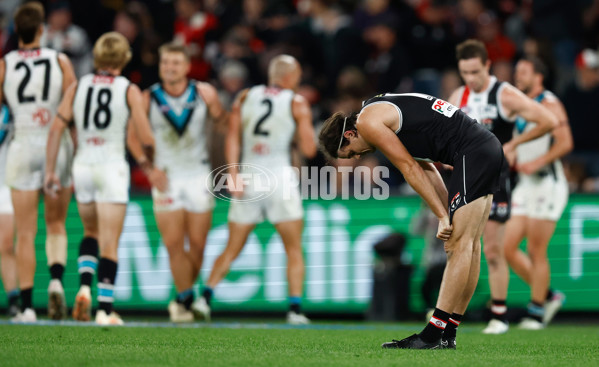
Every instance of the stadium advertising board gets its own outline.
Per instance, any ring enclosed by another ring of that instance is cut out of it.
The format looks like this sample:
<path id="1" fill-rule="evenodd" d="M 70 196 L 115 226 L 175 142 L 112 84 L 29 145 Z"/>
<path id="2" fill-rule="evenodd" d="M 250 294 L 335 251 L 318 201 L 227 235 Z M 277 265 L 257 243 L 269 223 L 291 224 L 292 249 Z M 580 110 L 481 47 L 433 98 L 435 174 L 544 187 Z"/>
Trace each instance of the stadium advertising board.
<path id="1" fill-rule="evenodd" d="M 401 258 L 403 263 L 414 266 L 410 283 L 410 309 L 415 312 L 422 312 L 423 307 L 420 289 L 425 270 L 419 266 L 424 244 L 423 237 L 410 234 L 411 221 L 423 207 L 418 197 L 404 197 L 396 196 L 384 201 L 374 200 L 312 200 L 304 202 L 306 217 L 303 244 L 306 268 L 304 307 L 307 312 L 359 313 L 368 310 L 371 297 L 373 280 L 373 265 L 376 260 L 372 245 L 392 232 L 404 233 L 409 241 Z M 151 200 L 146 197 L 132 199 L 129 206 L 119 250 L 119 265 L 115 293 L 117 309 L 166 310 L 166 305 L 175 295 L 166 249 L 162 243 L 153 217 Z M 599 299 L 599 196 L 572 195 L 549 246 L 549 256 L 552 272 L 552 286 L 566 293 L 565 310 L 596 311 Z M 258 226 L 225 279 L 215 290 L 214 311 L 284 311 L 287 307 L 286 258 L 281 240 L 271 225 L 266 223 Z M 78 278 L 76 261 L 82 229 L 74 202 L 70 207 L 67 222 L 69 241 L 68 263 L 65 275 L 65 286 L 67 299 L 70 305 L 78 288 Z M 206 279 L 214 261 L 226 244 L 228 230 L 226 222 L 228 203 L 220 200 L 214 213 L 213 228 L 209 234 L 201 280 Z M 35 280 L 34 306 L 44 308 L 47 301 L 46 289 L 49 280 L 44 251 L 45 228 L 41 217 L 36 244 L 38 265 Z M 529 298 L 528 288 L 512 272 L 508 301 L 510 305 L 525 305 Z M 484 259 L 481 268 L 481 278 L 470 308 L 482 308 L 490 296 Z M 0 293 L 0 306 L 7 305 L 3 289 Z"/>

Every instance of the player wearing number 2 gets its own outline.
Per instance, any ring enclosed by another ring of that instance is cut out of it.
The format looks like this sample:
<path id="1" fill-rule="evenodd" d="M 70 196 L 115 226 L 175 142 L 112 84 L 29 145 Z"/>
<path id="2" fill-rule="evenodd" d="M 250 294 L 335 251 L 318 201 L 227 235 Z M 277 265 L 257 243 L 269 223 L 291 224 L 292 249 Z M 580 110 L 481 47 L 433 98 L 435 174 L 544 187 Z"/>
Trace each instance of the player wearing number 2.
<path id="1" fill-rule="evenodd" d="M 234 103 L 229 122 L 225 152 L 233 182 L 237 182 L 236 178 L 239 173 L 236 164 L 254 167 L 258 166 L 273 173 L 278 183 L 269 197 L 260 199 L 260 189 L 255 181 L 233 193 L 236 198 L 231 204 L 229 211 L 229 238 L 226 248 L 216 260 L 197 308 L 208 319 L 210 312 L 209 307 L 213 289 L 226 275 L 234 259 L 238 256 L 250 234 L 256 225 L 266 219 L 273 223 L 283 242 L 287 256 L 287 272 L 290 306 L 286 322 L 293 324 L 306 324 L 310 321 L 299 311 L 303 285 L 304 267 L 301 243 L 303 223 L 303 211 L 299 189 L 293 186 L 297 179 L 289 169 L 291 165 L 290 148 L 293 138 L 297 137 L 299 149 L 304 156 L 311 157 L 316 153 L 311 111 L 308 102 L 301 96 L 294 93 L 300 82 L 301 68 L 296 59 L 287 55 L 279 55 L 271 61 L 268 69 L 269 85 L 259 85 L 241 92 Z"/>
<path id="2" fill-rule="evenodd" d="M 144 147 L 145 156 L 138 154 L 136 157 L 154 185 L 163 188 L 164 179 L 152 164 L 154 141 L 149 123 L 143 108 L 141 90 L 119 74 L 131 58 L 128 41 L 121 35 L 115 32 L 103 34 L 97 41 L 93 50 L 96 73 L 86 75 L 68 89 L 59 107 L 48 137 L 46 164 L 48 168 L 45 179 L 44 188 L 49 195 L 54 194 L 54 187 L 60 187 L 60 181 L 52 169 L 55 165 L 60 137 L 64 130 L 70 126 L 76 131 L 78 146 L 73 165 L 73 178 L 79 213 L 84 227 L 84 237 L 80 245 L 79 268 L 81 287 L 76 297 L 73 315 L 76 320 L 89 320 L 91 316 L 91 300 L 90 287 L 96 267 L 98 271 L 98 295 L 99 307 L 95 320 L 97 324 L 123 324 L 122 319 L 111 309 L 114 299 L 113 292 L 117 270 L 117 250 L 126 210 L 130 177 L 128 164 L 125 158 L 125 142 L 130 135 L 135 135 Z M 98 246 L 100 255 L 98 262 Z"/>
<path id="3" fill-rule="evenodd" d="M 0 63 L 0 100 L 5 100 L 14 119 L 15 135 L 9 146 L 6 168 L 6 184 L 10 187 L 16 228 L 16 252 L 22 312 L 17 315 L 14 321 L 35 322 L 37 318 L 32 306 L 32 299 L 36 262 L 34 241 L 37 231 L 39 192 L 43 184 L 45 151 L 50 122 L 55 113 L 61 97 L 75 78 L 72 65 L 66 56 L 50 49 L 40 47 L 40 38 L 43 32 L 44 11 L 41 3 L 31 2 L 20 7 L 15 14 L 14 20 L 19 41 L 19 49 L 8 53 Z M 61 187 L 53 197 L 45 196 L 46 252 L 52 280 L 48 289 L 49 296 L 48 313 L 52 319 L 61 319 L 67 316 L 62 279 L 67 256 L 67 239 L 65 227 L 66 214 L 71 195 L 70 180 L 70 166 L 73 148 L 68 132 L 57 137 L 58 162 L 55 174 L 59 179 Z"/>

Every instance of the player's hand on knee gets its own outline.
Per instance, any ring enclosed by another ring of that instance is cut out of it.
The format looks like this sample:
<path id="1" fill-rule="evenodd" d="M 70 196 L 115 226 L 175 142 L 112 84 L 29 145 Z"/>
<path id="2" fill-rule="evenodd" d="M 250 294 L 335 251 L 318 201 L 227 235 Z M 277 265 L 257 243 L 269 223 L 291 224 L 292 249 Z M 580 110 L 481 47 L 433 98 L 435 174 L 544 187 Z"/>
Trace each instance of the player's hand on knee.
<path id="1" fill-rule="evenodd" d="M 45 176 L 44 183 L 44 193 L 49 196 L 54 198 L 57 194 L 56 195 L 57 191 L 61 189 L 60 181 L 58 177 L 55 172 L 47 172 Z"/>
<path id="2" fill-rule="evenodd" d="M 148 178 L 152 186 L 158 189 L 159 191 L 164 192 L 167 190 L 168 186 L 168 179 L 165 172 L 164 171 L 154 167 L 150 172 L 148 176 Z"/>
<path id="3" fill-rule="evenodd" d="M 437 234 L 437 238 L 444 241 L 448 241 L 451 236 L 453 230 L 453 226 L 450 223 L 449 218 L 450 217 L 446 216 L 439 220 L 438 230 Z"/>

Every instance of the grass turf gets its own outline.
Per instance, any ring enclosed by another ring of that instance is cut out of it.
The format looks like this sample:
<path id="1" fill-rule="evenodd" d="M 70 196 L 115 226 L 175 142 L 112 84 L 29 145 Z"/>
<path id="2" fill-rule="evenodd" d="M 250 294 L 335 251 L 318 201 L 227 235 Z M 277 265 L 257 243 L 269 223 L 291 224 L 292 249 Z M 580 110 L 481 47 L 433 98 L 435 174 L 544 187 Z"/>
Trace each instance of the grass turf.
<path id="1" fill-rule="evenodd" d="M 458 350 L 421 351 L 403 350 L 381 350 L 380 343 L 394 339 L 402 338 L 419 329 L 422 325 L 378 325 L 357 323 L 359 324 L 343 324 L 338 328 L 330 324 L 320 324 L 320 328 L 272 328 L 239 328 L 233 324 L 229 326 L 196 328 L 57 326 L 0 325 L 0 365 L 5 366 L 253 366 L 429 366 L 437 365 L 456 366 L 599 366 L 599 330 L 598 326 L 552 325 L 544 331 L 521 331 L 514 328 L 504 335 L 488 336 L 480 333 L 482 326 L 463 327 L 458 337 Z"/>

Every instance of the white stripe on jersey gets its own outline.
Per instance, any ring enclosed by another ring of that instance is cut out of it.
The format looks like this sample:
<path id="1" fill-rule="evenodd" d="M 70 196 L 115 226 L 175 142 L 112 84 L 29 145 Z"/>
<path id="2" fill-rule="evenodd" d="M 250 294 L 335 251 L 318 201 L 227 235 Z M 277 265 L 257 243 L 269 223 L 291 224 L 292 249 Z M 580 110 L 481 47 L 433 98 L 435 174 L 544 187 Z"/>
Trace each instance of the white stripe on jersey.
<path id="1" fill-rule="evenodd" d="M 4 56 L 5 64 L 5 76 L 3 88 L 5 99 L 11 111 L 15 125 L 15 139 L 27 139 L 27 143 L 38 145 L 45 145 L 50 125 L 62 95 L 63 74 L 58 59 L 58 52 L 47 48 L 28 50 L 15 50 Z"/>
<path id="2" fill-rule="evenodd" d="M 127 101 L 127 91 L 130 84 L 129 80 L 121 76 L 114 77 L 107 75 L 88 74 L 82 77 L 78 85 L 73 104 L 74 120 L 77 128 L 78 144 L 75 161 L 79 163 L 91 164 L 121 161 L 125 160 L 125 147 L 127 123 L 129 118 L 129 107 Z"/>

